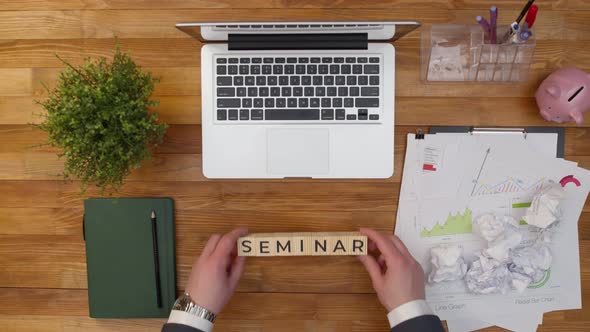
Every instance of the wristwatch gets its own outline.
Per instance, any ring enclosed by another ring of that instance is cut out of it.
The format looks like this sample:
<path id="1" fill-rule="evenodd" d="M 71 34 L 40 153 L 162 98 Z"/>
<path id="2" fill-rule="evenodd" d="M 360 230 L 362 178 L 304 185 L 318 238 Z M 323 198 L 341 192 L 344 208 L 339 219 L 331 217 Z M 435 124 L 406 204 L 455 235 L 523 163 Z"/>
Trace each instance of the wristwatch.
<path id="1" fill-rule="evenodd" d="M 186 312 L 190 314 L 204 319 L 210 321 L 208 322 L 214 323 L 215 319 L 216 319 L 216 315 L 205 308 L 198 305 L 194 303 L 188 293 L 185 293 L 179 297 L 173 305 L 172 310 L 176 310 Z"/>

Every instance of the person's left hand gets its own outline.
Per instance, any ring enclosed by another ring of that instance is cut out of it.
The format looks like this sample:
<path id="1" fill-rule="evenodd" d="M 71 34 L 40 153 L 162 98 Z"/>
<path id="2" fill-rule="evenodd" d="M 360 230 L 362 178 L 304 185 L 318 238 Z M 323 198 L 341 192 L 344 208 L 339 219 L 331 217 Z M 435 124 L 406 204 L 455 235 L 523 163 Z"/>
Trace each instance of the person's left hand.
<path id="1" fill-rule="evenodd" d="M 186 289 L 193 301 L 195 303 L 218 315 L 229 301 L 235 291 L 244 268 L 245 257 L 237 257 L 237 241 L 239 237 L 245 236 L 249 231 L 245 228 L 238 228 L 222 236 L 218 234 L 212 235 L 208 241 L 200 256 L 193 264 L 192 269 Z"/>

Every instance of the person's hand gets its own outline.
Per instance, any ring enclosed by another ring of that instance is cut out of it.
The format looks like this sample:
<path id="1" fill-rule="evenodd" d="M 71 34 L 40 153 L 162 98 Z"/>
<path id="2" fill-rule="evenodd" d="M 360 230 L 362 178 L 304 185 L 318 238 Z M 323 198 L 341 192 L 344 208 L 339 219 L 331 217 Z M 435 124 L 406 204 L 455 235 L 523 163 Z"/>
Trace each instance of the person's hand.
<path id="1" fill-rule="evenodd" d="M 248 230 L 244 228 L 238 228 L 222 236 L 218 234 L 212 235 L 208 241 L 200 256 L 193 264 L 191 273 L 186 287 L 186 291 L 195 303 L 218 315 L 229 301 L 233 294 L 236 288 L 243 271 L 245 262 L 245 257 L 237 257 L 237 239 L 247 234 Z"/>
<path id="2" fill-rule="evenodd" d="M 374 288 L 380 301 L 388 312 L 407 302 L 419 299 L 425 299 L 424 273 L 420 265 L 412 256 L 407 248 L 397 236 L 393 235 L 384 235 L 374 230 L 366 228 L 361 228 L 360 232 L 369 238 L 369 253 L 365 256 L 357 256 L 369 273 Z M 377 257 L 372 256 L 376 253 Z"/>

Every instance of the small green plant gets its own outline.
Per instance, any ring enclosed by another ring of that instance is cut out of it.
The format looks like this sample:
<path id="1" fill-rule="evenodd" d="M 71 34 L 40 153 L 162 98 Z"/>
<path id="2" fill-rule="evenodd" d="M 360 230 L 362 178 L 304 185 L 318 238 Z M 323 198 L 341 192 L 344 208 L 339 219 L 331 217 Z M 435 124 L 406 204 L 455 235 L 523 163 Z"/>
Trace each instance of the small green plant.
<path id="1" fill-rule="evenodd" d="M 91 185 L 99 186 L 102 195 L 108 189 L 111 193 L 120 189 L 126 176 L 134 169 L 139 167 L 142 161 L 151 157 L 153 148 L 162 142 L 167 125 L 159 123 L 157 114 L 149 112 L 149 108 L 157 106 L 158 102 L 150 99 L 154 85 L 159 80 L 136 65 L 129 55 L 122 52 L 117 44 L 112 62 L 103 57 L 96 60 L 86 59 L 83 65 L 76 67 L 57 56 L 66 66 L 59 76 L 56 88 L 48 91 L 49 97 L 42 101 L 37 101 L 46 111 L 43 122 L 36 126 L 48 134 L 48 145 L 56 147 L 62 151 L 59 156 L 64 158 L 64 170 L 63 174 L 66 179 L 80 179 L 82 193 Z"/>

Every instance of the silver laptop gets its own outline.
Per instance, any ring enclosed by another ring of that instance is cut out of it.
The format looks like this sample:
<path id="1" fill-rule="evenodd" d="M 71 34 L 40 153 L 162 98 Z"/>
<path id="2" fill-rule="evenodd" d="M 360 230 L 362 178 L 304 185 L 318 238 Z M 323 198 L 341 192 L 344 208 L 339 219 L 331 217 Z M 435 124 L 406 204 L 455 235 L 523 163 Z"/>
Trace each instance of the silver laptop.
<path id="1" fill-rule="evenodd" d="M 420 26 L 418 22 L 306 22 L 190 23 L 177 24 L 177 28 L 206 43 L 201 49 L 203 174 L 209 178 L 387 178 L 393 175 L 394 139 L 395 50 L 391 42 Z"/>

